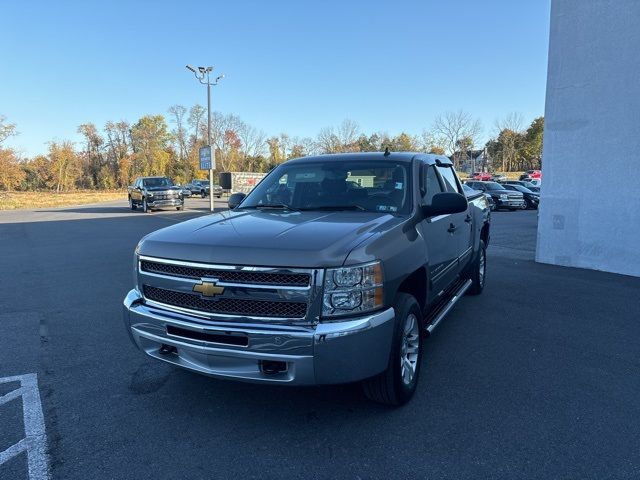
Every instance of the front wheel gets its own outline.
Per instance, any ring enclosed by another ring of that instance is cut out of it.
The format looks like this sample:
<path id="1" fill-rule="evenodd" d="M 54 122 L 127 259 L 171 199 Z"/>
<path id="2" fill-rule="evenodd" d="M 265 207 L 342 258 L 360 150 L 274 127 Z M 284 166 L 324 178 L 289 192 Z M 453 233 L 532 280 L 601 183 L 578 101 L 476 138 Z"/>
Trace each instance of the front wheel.
<path id="1" fill-rule="evenodd" d="M 129 205 L 131 210 L 136 210 L 136 206 L 131 197 L 129 197 Z"/>
<path id="2" fill-rule="evenodd" d="M 469 278 L 472 280 L 472 284 L 468 291 L 469 294 L 474 295 L 479 295 L 483 290 L 486 279 L 486 246 L 483 240 L 480 240 L 479 249 L 477 256 L 472 266 Z"/>
<path id="3" fill-rule="evenodd" d="M 206 194 L 204 190 L 203 190 L 199 193 L 201 193 L 201 198 L 205 198 L 206 196 Z"/>
<path id="4" fill-rule="evenodd" d="M 143 202 L 142 211 L 145 213 L 149 213 L 150 211 L 147 201 L 146 196 L 144 199 L 143 197 Z"/>
<path id="5" fill-rule="evenodd" d="M 411 295 L 404 293 L 398 293 L 394 307 L 395 315 L 395 326 L 390 355 L 387 368 L 384 372 L 363 382 L 364 395 L 376 402 L 396 406 L 404 404 L 411 399 L 417 387 L 422 357 L 424 340 L 422 314 L 416 299 Z"/>

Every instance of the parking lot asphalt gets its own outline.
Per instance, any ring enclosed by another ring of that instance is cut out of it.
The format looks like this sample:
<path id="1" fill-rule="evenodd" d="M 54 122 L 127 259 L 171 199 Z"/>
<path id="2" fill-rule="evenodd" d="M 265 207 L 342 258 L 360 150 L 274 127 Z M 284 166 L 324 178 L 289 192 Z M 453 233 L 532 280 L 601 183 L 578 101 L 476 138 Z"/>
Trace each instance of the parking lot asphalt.
<path id="1" fill-rule="evenodd" d="M 640 478 L 640 329 L 638 301 L 640 278 L 533 263 L 537 216 L 535 211 L 494 212 L 486 288 L 482 296 L 464 298 L 428 341 L 418 391 L 410 404 L 395 410 L 366 401 L 357 385 L 297 388 L 265 386 L 213 380 L 147 358 L 130 344 L 121 319 L 121 303 L 132 284 L 132 253 L 137 242 L 145 233 L 206 212 L 207 200 L 189 199 L 185 212 L 166 211 L 147 214 L 129 211 L 124 202 L 44 210 L 0 212 L 0 378 L 36 374 L 46 433 L 47 456 L 51 478 L 59 479 L 342 478 L 505 478 Z M 19 398 L 1 405 L 1 397 L 20 383 L 0 383 L 0 453 L 21 440 L 28 419 L 20 417 Z M 25 452 L 0 465 L 0 479 L 27 479 L 31 464 Z"/>

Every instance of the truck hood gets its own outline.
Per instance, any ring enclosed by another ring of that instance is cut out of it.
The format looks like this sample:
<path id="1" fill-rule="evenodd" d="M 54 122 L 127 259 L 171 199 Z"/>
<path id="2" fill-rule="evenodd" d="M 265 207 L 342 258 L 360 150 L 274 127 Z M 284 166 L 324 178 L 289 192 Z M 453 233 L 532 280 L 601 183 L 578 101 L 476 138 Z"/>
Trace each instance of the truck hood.
<path id="1" fill-rule="evenodd" d="M 183 222 L 157 231 L 143 238 L 137 249 L 141 255 L 187 261 L 234 265 L 311 268 L 337 266 L 342 265 L 351 250 L 377 232 L 385 231 L 407 219 L 387 214 L 371 212 L 335 212 L 228 211 Z"/>

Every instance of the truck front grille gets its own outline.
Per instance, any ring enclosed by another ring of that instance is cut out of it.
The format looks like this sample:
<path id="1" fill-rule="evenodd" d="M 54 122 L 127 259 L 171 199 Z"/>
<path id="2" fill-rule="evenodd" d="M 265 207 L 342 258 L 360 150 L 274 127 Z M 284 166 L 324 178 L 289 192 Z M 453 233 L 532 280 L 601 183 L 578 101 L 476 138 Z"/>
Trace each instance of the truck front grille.
<path id="1" fill-rule="evenodd" d="M 205 299 L 198 294 L 180 292 L 144 285 L 143 289 L 144 295 L 147 299 L 168 305 L 207 313 L 278 318 L 304 318 L 307 310 L 307 304 L 303 302 L 296 302 L 242 299 L 232 298 Z"/>
<path id="2" fill-rule="evenodd" d="M 164 275 L 198 279 L 209 277 L 215 278 L 221 282 L 243 284 L 251 284 L 304 287 L 309 286 L 310 280 L 310 275 L 305 273 L 276 273 L 242 270 L 223 270 L 148 261 L 149 260 L 141 260 L 141 270 L 145 272 L 155 273 Z"/>

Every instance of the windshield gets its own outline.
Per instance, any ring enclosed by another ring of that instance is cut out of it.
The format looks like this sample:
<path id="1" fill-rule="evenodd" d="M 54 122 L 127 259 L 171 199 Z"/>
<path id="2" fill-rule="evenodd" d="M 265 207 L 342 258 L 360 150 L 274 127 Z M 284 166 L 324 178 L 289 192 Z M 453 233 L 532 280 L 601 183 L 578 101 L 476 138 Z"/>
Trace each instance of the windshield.
<path id="1" fill-rule="evenodd" d="M 174 186 L 172 182 L 169 178 L 163 177 L 160 178 L 148 178 L 143 180 L 143 185 L 146 187 L 167 187 Z"/>
<path id="2" fill-rule="evenodd" d="M 504 187 L 498 183 L 496 182 L 485 182 L 484 184 L 487 190 L 504 190 Z"/>
<path id="3" fill-rule="evenodd" d="M 238 208 L 288 208 L 294 210 L 346 210 L 397 213 L 409 213 L 411 209 L 410 170 L 408 164 L 373 161 L 340 161 L 282 164 L 268 175 L 244 200 Z"/>

